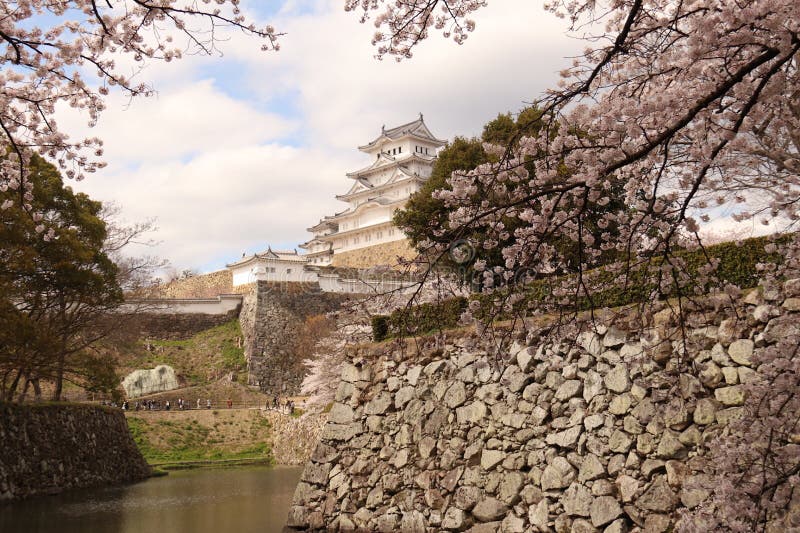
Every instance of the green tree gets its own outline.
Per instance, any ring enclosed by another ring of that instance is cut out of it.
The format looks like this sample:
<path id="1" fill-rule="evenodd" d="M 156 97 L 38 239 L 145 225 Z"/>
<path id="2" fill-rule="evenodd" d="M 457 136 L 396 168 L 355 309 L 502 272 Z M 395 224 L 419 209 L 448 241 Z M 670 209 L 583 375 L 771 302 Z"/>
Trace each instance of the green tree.
<path id="1" fill-rule="evenodd" d="M 11 199 L 13 204 L 0 212 L 0 305 L 8 311 L 0 321 L 0 374 L 5 399 L 11 399 L 23 379 L 37 387 L 39 378 L 53 381 L 53 400 L 61 399 L 65 379 L 83 383 L 108 383 L 108 365 L 89 349 L 114 327 L 107 314 L 122 302 L 123 296 L 117 280 L 117 267 L 103 250 L 107 234 L 106 225 L 101 216 L 101 203 L 65 187 L 57 169 L 40 157 L 33 156 L 29 170 L 34 193 L 26 199 L 21 191 L 10 189 L 0 193 L 0 204 Z M 15 330 L 24 334 L 14 335 Z"/>
<path id="2" fill-rule="evenodd" d="M 429 244 L 450 246 L 450 252 L 437 259 L 438 265 L 448 267 L 470 267 L 475 261 L 483 260 L 489 265 L 499 264 L 504 260 L 497 251 L 488 252 L 484 250 L 483 244 L 486 234 L 472 233 L 456 235 L 450 232 L 449 216 L 452 209 L 443 201 L 432 196 L 435 190 L 451 190 L 449 179 L 454 172 L 473 170 L 480 165 L 497 159 L 495 155 L 488 154 L 483 146 L 484 142 L 505 147 L 520 137 L 520 131 L 533 132 L 539 127 L 540 112 L 534 108 L 526 108 L 515 120 L 510 113 L 500 114 L 485 125 L 480 139 L 457 137 L 440 151 L 429 178 L 420 190 L 410 198 L 405 208 L 395 214 L 394 221 L 397 226 L 403 229 L 412 244 L 421 252 L 426 253 Z M 487 191 L 480 190 L 472 197 L 475 203 L 487 200 Z M 505 220 L 510 235 L 503 242 L 512 240 L 515 221 Z"/>
<path id="3" fill-rule="evenodd" d="M 485 125 L 480 139 L 457 137 L 441 150 L 428 181 L 409 201 L 404 209 L 396 213 L 394 223 L 403 229 L 411 242 L 421 252 L 427 252 L 431 243 L 437 251 L 449 246 L 449 253 L 434 258 L 439 266 L 471 266 L 477 261 L 484 261 L 488 267 L 505 265 L 506 260 L 500 251 L 516 242 L 515 230 L 524 226 L 516 216 L 504 216 L 504 210 L 498 210 L 497 221 L 502 230 L 492 234 L 476 230 L 463 230 L 470 225 L 461 226 L 457 231 L 451 231 L 449 219 L 452 209 L 432 194 L 437 190 L 452 190 L 448 180 L 453 172 L 473 170 L 481 164 L 499 161 L 500 155 L 486 153 L 482 143 L 490 143 L 515 153 L 521 137 L 536 135 L 542 126 L 542 113 L 535 107 L 528 107 L 519 113 L 515 119 L 510 113 L 500 114 Z M 622 199 L 621 183 L 613 186 L 612 200 L 603 205 L 583 199 L 565 198 L 559 209 L 574 209 L 576 202 L 586 202 L 584 223 L 596 243 L 602 242 L 603 234 L 618 234 L 616 227 L 598 227 L 597 222 L 604 214 L 626 209 Z M 557 251 L 562 263 L 552 265 L 553 274 L 559 274 L 576 271 L 581 262 L 587 262 L 585 246 L 580 248 L 571 240 L 554 233 L 548 241 Z M 482 210 L 488 209 L 493 205 L 503 205 L 506 194 L 519 188 L 528 186 L 524 179 L 516 183 L 508 182 L 487 187 L 480 182 L 470 201 L 459 205 Z M 615 258 L 613 252 L 597 250 L 598 254 L 593 263 L 598 266 Z M 533 172 L 533 159 L 529 156 L 520 163 L 529 173 Z M 524 280 L 525 264 L 518 264 L 515 279 Z M 563 168 L 562 172 L 566 175 L 569 169 Z"/>
<path id="4" fill-rule="evenodd" d="M 394 221 L 397 226 L 403 229 L 414 247 L 421 248 L 426 241 L 439 242 L 435 231 L 449 227 L 448 220 L 449 210 L 443 201 L 433 197 L 433 191 L 450 188 L 448 180 L 454 171 L 468 171 L 489 160 L 480 140 L 457 137 L 440 151 L 431 175 L 419 191 L 412 195 L 405 208 L 395 214 Z"/>
<path id="5" fill-rule="evenodd" d="M 496 118 L 484 125 L 483 131 L 481 137 L 484 142 L 489 142 L 503 146 L 507 146 L 513 139 L 518 130 L 517 123 L 509 112 L 504 114 L 499 114 Z"/>

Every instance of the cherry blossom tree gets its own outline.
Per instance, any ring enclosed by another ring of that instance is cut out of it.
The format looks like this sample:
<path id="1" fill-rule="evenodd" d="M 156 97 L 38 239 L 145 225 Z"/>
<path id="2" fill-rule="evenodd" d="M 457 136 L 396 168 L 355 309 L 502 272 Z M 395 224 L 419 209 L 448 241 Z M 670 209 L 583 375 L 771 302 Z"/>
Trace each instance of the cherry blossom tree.
<path id="1" fill-rule="evenodd" d="M 649 288 L 641 308 L 646 317 L 648 304 L 673 295 L 677 317 L 685 318 L 683 304 L 703 287 L 713 286 L 716 261 L 710 257 L 699 272 L 690 272 L 679 251 L 703 246 L 701 231 L 713 218 L 727 216 L 767 225 L 794 240 L 783 249 L 784 267 L 796 268 L 800 254 L 795 231 L 800 211 L 800 26 L 797 2 L 790 0 L 612 0 L 608 2 L 551 0 L 546 9 L 569 21 L 571 30 L 586 40 L 587 48 L 561 74 L 560 86 L 536 101 L 546 123 L 537 136 L 522 137 L 507 146 L 486 147 L 500 157 L 468 173 L 453 173 L 449 189 L 436 193 L 452 209 L 448 229 L 438 241 L 480 231 L 487 235 L 483 245 L 501 249 L 506 264 L 489 268 L 476 263 L 490 291 L 522 268 L 533 277 L 544 276 L 566 258 L 549 242 L 571 242 L 584 267 L 540 305 L 537 312 L 559 310 L 578 300 L 591 303 L 607 288 L 586 270 L 600 250 L 615 250 L 622 259 L 614 268 L 613 284 L 624 287 L 645 281 Z M 711 502 L 686 515 L 681 527 L 689 531 L 757 531 L 798 498 L 797 397 L 797 336 L 764 350 L 759 359 L 761 380 L 748 386 L 749 399 L 742 418 L 714 443 L 718 461 L 709 469 Z M 469 18 L 487 4 L 478 0 L 412 0 L 400 3 L 377 0 L 346 0 L 346 9 L 360 11 L 362 21 L 374 17 L 378 56 L 410 57 L 414 47 L 435 28 L 461 44 L 476 25 Z M 587 228 L 591 205 L 611 202 L 615 183 L 624 183 L 622 194 L 627 210 L 603 215 L 597 225 L 617 228 L 619 234 L 601 233 L 599 243 Z M 504 219 L 522 220 L 509 246 Z M 493 190 L 492 200 L 469 201 L 477 190 Z M 691 372 L 688 357 L 676 368 Z M 724 287 L 732 297 L 737 287 Z M 767 273 L 777 265 L 764 265 Z"/>
<path id="2" fill-rule="evenodd" d="M 444 37 L 451 37 L 459 44 L 464 42 L 475 27 L 475 23 L 467 17 L 473 12 L 486 5 L 486 0 L 415 0 L 404 2 L 390 2 L 383 0 L 345 0 L 345 10 L 350 11 L 361 11 L 361 22 L 367 21 L 372 12 L 378 12 L 374 22 L 377 29 L 372 41 L 378 48 L 378 57 L 389 55 L 395 56 L 398 60 L 404 57 L 411 57 L 413 47 L 428 36 L 431 28 L 442 31 Z"/>
<path id="3" fill-rule="evenodd" d="M 550 123 L 538 136 L 522 138 L 516 149 L 497 147 L 505 156 L 496 164 L 484 165 L 471 174 L 452 177 L 452 191 L 440 193 L 444 200 L 460 208 L 453 216 L 456 227 L 482 227 L 488 232 L 504 232 L 499 216 L 521 218 L 529 223 L 517 232 L 517 245 L 503 250 L 509 268 L 521 263 L 536 271 L 559 253 L 545 243 L 552 234 L 566 237 L 582 248 L 592 238 L 583 225 L 590 202 L 607 202 L 614 180 L 625 180 L 625 202 L 634 208 L 625 215 L 610 213 L 604 224 L 624 223 L 626 234 L 605 245 L 626 252 L 663 253 L 667 258 L 680 241 L 695 235 L 701 223 L 713 215 L 715 206 L 741 205 L 736 215 L 793 222 L 797 219 L 800 165 L 798 139 L 798 25 L 794 3 L 787 1 L 733 3 L 708 0 L 689 2 L 626 0 L 595 7 L 595 2 L 551 2 L 547 7 L 557 15 L 569 19 L 574 30 L 599 33 L 587 36 L 589 47 L 562 75 L 562 88 L 549 93 L 539 104 Z M 418 42 L 427 37 L 432 26 L 461 42 L 474 25 L 467 17 L 487 3 L 464 0 L 419 0 L 401 3 L 348 0 L 346 9 L 362 9 L 362 20 L 376 12 L 378 54 L 407 57 Z M 503 203 L 481 204 L 467 201 L 479 184 L 508 192 Z M 535 161 L 533 173 L 523 164 L 528 158 Z M 487 276 L 504 276 L 504 272 L 495 270 Z"/>
<path id="4" fill-rule="evenodd" d="M 547 7 L 558 16 L 568 18 L 573 30 L 585 32 L 588 48 L 562 74 L 561 86 L 537 101 L 546 123 L 537 136 L 523 137 L 507 146 L 487 147 L 502 157 L 469 173 L 454 174 L 450 180 L 451 190 L 441 190 L 438 197 L 453 208 L 448 231 L 437 240 L 454 240 L 479 230 L 489 236 L 482 245 L 496 248 L 509 232 L 502 220 L 519 219 L 526 223 L 514 230 L 513 245 L 502 248 L 505 265 L 482 269 L 486 287 L 498 286 L 519 271 L 542 276 L 567 259 L 566 254 L 578 254 L 588 266 L 605 250 L 614 250 L 629 260 L 618 266 L 622 279 L 641 268 L 651 268 L 654 255 L 662 257 L 656 296 L 678 292 L 688 284 L 688 274 L 675 251 L 702 244 L 698 233 L 702 224 L 724 210 L 739 219 L 754 218 L 761 223 L 776 222 L 789 231 L 797 220 L 800 194 L 798 129 L 798 22 L 794 3 L 787 1 L 733 3 L 709 0 L 690 2 L 624 0 L 601 6 L 591 2 L 551 2 Z M 362 21 L 376 12 L 378 54 L 407 57 L 433 26 L 461 43 L 474 25 L 467 17 L 486 5 L 484 1 L 422 0 L 401 3 L 350 0 L 345 8 L 362 10 Z M 619 235 L 600 234 L 600 243 L 588 228 L 592 205 L 602 205 L 620 197 L 630 210 L 607 213 L 597 221 L 598 227 L 618 228 Z M 590 298 L 602 289 L 579 278 L 569 293 Z M 473 202 L 476 190 L 493 190 L 491 198 Z M 571 242 L 573 247 L 552 247 L 553 242 Z M 624 191 L 614 190 L 622 182 Z"/>
<path id="5" fill-rule="evenodd" d="M 153 89 L 135 81 L 135 74 L 149 62 L 176 60 L 187 54 L 211 54 L 216 52 L 219 41 L 225 38 L 224 29 L 236 29 L 260 39 L 264 50 L 278 50 L 278 34 L 271 26 L 257 27 L 244 16 L 237 0 L 108 0 L 101 2 L 94 0 L 3 0 L 0 5 L 0 144 L 6 155 L 0 164 L 0 189 L 18 191 L 18 200 L 9 199 L 0 207 L 6 209 L 16 200 L 30 210 L 33 191 L 26 175 L 31 154 L 37 152 L 59 165 L 65 177 L 78 179 L 102 167 L 102 142 L 99 138 L 70 139 L 67 132 L 60 130 L 54 117 L 58 106 L 65 105 L 84 110 L 93 126 L 104 107 L 104 99 L 111 89 L 120 90 L 131 97 L 151 95 Z M 36 231 L 46 233 L 46 223 L 40 223 Z M 42 214 L 30 213 L 38 219 Z"/>

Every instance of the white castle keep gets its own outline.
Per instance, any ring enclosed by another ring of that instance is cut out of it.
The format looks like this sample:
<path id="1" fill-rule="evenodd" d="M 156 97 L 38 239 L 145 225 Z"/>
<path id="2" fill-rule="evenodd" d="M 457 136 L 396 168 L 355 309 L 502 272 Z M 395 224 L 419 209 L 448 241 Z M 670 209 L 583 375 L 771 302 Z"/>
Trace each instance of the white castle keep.
<path id="1" fill-rule="evenodd" d="M 308 230 L 313 233 L 313 238 L 300 246 L 307 252 L 301 255 L 296 251 L 267 250 L 250 255 L 244 254 L 241 259 L 225 266 L 231 271 L 233 287 L 260 281 L 289 282 L 319 282 L 323 289 L 338 292 L 358 292 L 358 286 L 346 283 L 333 274 L 318 273 L 318 267 L 332 265 L 333 255 L 405 239 L 405 234 L 391 223 L 394 213 L 405 206 L 410 196 L 417 191 L 430 176 L 438 151 L 446 142 L 435 137 L 426 126 L 421 112 L 417 120 L 389 129 L 383 128 L 380 135 L 372 141 L 358 148 L 373 159 L 370 165 L 346 175 L 353 181 L 348 192 L 335 198 L 349 204 L 346 209 L 331 216 L 326 216 Z"/>
<path id="2" fill-rule="evenodd" d="M 313 233 L 313 239 L 299 246 L 307 251 L 305 255 L 309 265 L 320 266 L 330 265 L 334 255 L 384 243 L 404 239 L 405 235 L 391 222 L 394 212 L 403 208 L 411 195 L 418 190 L 430 175 L 438 150 L 446 141 L 437 139 L 426 126 L 421 112 L 417 120 L 390 129 L 382 128 L 381 134 L 372 141 L 357 148 L 370 156 L 372 161 L 368 166 L 347 175 L 353 182 L 348 192 L 335 198 L 348 204 L 346 209 L 333 215 L 324 217 L 315 225 L 307 230 Z"/>

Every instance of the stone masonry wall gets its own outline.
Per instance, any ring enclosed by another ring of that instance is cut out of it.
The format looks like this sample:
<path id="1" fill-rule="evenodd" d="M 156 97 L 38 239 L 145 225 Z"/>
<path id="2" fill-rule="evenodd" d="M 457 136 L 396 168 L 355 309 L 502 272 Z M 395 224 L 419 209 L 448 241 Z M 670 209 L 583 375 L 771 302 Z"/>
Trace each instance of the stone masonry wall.
<path id="1" fill-rule="evenodd" d="M 347 295 L 321 292 L 317 284 L 258 282 L 251 292 L 245 295 L 240 316 L 240 322 L 244 338 L 245 355 L 248 362 L 248 380 L 251 385 L 257 385 L 267 394 L 282 395 L 297 394 L 305 372 L 302 362 L 312 354 L 301 353 L 300 347 L 305 320 L 309 317 L 324 314 L 338 308 L 341 303 L 349 299 Z"/>
<path id="2" fill-rule="evenodd" d="M 699 371 L 677 377 L 674 368 L 677 350 L 683 346 L 668 309 L 657 313 L 649 323 L 636 323 L 644 318 L 632 311 L 617 325 L 567 333 L 559 343 L 532 335 L 516 341 L 498 357 L 488 355 L 475 334 L 467 334 L 413 353 L 401 349 L 364 351 L 344 368 L 338 393 L 320 441 L 297 486 L 287 525 L 302 530 L 409 532 L 438 531 L 501 532 L 671 532 L 678 508 L 698 506 L 708 494 L 689 485 L 710 452 L 703 445 L 740 413 L 745 399 L 741 384 L 756 377 L 752 355 L 787 335 L 800 335 L 800 279 L 786 283 L 786 299 L 775 291 L 753 292 L 738 303 L 738 313 L 722 308 L 725 299 L 710 297 L 689 316 L 688 346 Z"/>
<path id="3" fill-rule="evenodd" d="M 238 310 L 223 314 L 216 315 L 199 313 L 187 314 L 142 313 L 135 315 L 120 315 L 119 320 L 136 333 L 136 338 L 167 340 L 182 340 L 187 339 L 200 332 L 228 322 L 235 319 L 239 313 Z"/>
<path id="4" fill-rule="evenodd" d="M 218 271 L 197 275 L 184 279 L 176 280 L 156 289 L 157 294 L 152 297 L 169 298 L 202 298 L 215 297 L 220 294 L 244 293 L 245 291 L 238 287 L 234 288 L 231 270 L 226 269 Z"/>
<path id="5" fill-rule="evenodd" d="M 50 494 L 73 488 L 122 484 L 141 480 L 150 476 L 151 471 L 132 439 L 123 412 L 113 409 L 82 405 L 32 405 L 0 404 L 0 493 L 0 502 L 44 494 Z"/>
<path id="6" fill-rule="evenodd" d="M 416 250 L 410 245 L 408 240 L 404 239 L 367 247 L 347 252 L 335 253 L 332 260 L 332 265 L 336 267 L 358 268 L 363 269 L 378 266 L 389 266 L 393 267 L 397 266 L 398 261 L 398 257 L 402 257 L 406 260 L 411 260 L 417 256 Z"/>

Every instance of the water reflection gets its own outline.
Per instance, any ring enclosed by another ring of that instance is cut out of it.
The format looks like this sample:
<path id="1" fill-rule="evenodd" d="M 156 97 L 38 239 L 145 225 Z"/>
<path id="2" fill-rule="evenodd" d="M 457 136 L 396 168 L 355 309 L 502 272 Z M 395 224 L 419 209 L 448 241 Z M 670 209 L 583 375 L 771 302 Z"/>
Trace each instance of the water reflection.
<path id="1" fill-rule="evenodd" d="M 0 533 L 152 533 L 157 532 L 226 533 L 261 533 L 280 532 L 285 522 L 292 495 L 301 473 L 301 468 L 278 467 L 274 468 L 253 467 L 249 468 L 196 470 L 170 473 L 167 477 L 157 478 L 126 487 L 75 491 L 51 497 L 43 497 L 0 506 Z"/>

